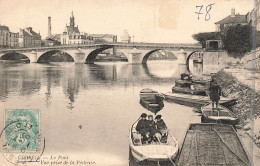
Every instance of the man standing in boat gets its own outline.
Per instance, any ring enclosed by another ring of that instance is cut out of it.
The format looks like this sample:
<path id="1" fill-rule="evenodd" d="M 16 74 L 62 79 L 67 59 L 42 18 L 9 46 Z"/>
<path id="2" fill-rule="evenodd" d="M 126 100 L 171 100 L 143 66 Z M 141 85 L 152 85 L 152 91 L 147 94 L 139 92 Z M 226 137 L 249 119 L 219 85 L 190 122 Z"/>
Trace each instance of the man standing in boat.
<path id="1" fill-rule="evenodd" d="M 147 114 L 146 113 L 142 113 L 141 116 L 141 118 L 138 122 L 138 123 L 136 127 L 136 131 L 140 133 L 142 137 L 142 142 L 143 144 L 147 142 L 148 140 L 149 125 L 147 119 L 146 120 L 147 116 Z"/>
<path id="2" fill-rule="evenodd" d="M 214 103 L 216 103 L 216 109 L 218 109 L 218 106 L 221 94 L 221 88 L 218 84 L 215 78 L 213 76 L 212 78 L 212 82 L 211 80 L 209 89 L 210 93 L 210 98 L 212 102 L 212 108 L 214 108 Z"/>

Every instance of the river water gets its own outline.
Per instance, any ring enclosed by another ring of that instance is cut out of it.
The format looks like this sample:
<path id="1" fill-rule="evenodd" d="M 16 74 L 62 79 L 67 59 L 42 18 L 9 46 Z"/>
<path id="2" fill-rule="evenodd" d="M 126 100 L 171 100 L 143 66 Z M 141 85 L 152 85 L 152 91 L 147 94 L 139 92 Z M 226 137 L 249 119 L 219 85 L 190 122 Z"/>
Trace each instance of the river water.
<path id="1" fill-rule="evenodd" d="M 179 67 L 176 61 L 148 61 L 148 65 L 133 65 L 121 62 L 111 63 L 82 64 L 66 63 L 35 64 L 7 63 L 0 63 L 0 99 L 1 117 L 3 117 L 3 109 L 10 109 L 18 108 L 29 109 L 39 109 L 41 113 L 40 117 L 41 135 L 46 141 L 46 145 L 43 158 L 47 158 L 51 155 L 60 155 L 67 156 L 71 160 L 77 160 L 79 159 L 90 162 L 95 162 L 95 165 L 128 165 L 129 161 L 129 128 L 139 117 L 141 113 L 153 114 L 139 104 L 139 92 L 144 88 L 151 88 L 160 92 L 167 92 L 171 90 L 175 80 L 179 78 Z M 159 112 L 162 116 L 167 125 L 180 144 L 183 138 L 189 123 L 200 123 L 200 116 L 193 112 L 192 108 L 172 103 L 165 102 L 164 108 Z M 192 68 L 193 74 L 202 76 L 202 66 L 195 66 Z M 3 123 L 1 123 L 0 128 L 3 129 Z"/>

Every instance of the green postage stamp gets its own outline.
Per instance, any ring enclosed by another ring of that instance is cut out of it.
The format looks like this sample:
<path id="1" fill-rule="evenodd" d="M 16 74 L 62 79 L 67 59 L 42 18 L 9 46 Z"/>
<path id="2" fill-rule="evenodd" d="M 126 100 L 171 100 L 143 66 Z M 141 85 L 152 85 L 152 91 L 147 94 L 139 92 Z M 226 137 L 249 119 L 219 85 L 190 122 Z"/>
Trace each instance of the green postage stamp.
<path id="1" fill-rule="evenodd" d="M 5 112 L 5 123 L 4 121 L 5 127 L 4 135 L 5 143 L 4 149 L 5 151 L 14 152 L 34 152 L 38 151 L 39 143 L 39 110 L 37 109 L 6 109 Z"/>

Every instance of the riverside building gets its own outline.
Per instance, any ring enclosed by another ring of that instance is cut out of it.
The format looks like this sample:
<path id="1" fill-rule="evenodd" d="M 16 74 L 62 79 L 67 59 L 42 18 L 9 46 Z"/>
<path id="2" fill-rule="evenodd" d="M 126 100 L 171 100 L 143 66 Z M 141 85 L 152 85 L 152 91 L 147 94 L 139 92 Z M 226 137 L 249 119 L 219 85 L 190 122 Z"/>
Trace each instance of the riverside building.
<path id="1" fill-rule="evenodd" d="M 9 47 L 9 27 L 5 26 L 1 26 L 0 24 L 0 48 L 5 48 Z"/>
<path id="2" fill-rule="evenodd" d="M 75 26 L 75 18 L 72 11 L 72 13 L 70 19 L 70 23 L 68 27 L 67 24 L 66 24 L 64 32 L 60 35 L 61 40 L 60 40 L 62 45 L 81 44 L 85 44 L 93 42 L 88 34 L 83 32 L 80 32 L 78 26 Z"/>
<path id="3" fill-rule="evenodd" d="M 40 33 L 36 33 L 36 32 L 32 30 L 32 27 L 28 27 L 24 29 L 20 29 L 19 36 L 19 47 L 40 47 L 41 45 L 41 37 Z"/>

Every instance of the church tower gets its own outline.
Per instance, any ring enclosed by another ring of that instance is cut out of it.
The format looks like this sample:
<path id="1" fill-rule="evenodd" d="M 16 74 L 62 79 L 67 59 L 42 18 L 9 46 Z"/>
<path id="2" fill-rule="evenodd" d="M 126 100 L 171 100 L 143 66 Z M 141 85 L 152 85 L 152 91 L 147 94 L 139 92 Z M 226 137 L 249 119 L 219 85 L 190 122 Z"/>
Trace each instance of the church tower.
<path id="1" fill-rule="evenodd" d="M 75 22 L 74 19 L 75 19 L 73 14 L 73 10 L 72 12 L 72 16 L 70 18 L 70 26 L 73 27 L 75 26 Z"/>

